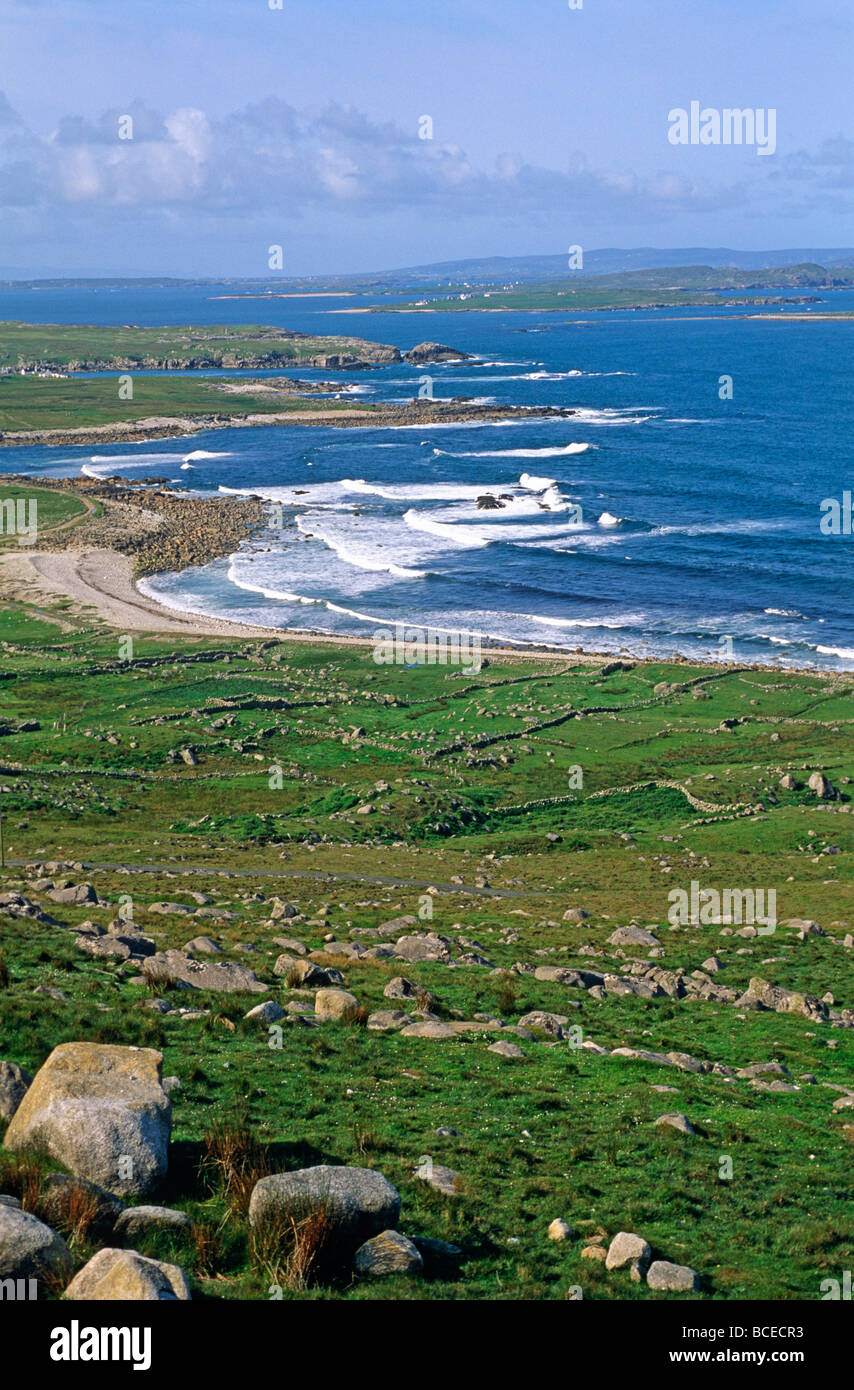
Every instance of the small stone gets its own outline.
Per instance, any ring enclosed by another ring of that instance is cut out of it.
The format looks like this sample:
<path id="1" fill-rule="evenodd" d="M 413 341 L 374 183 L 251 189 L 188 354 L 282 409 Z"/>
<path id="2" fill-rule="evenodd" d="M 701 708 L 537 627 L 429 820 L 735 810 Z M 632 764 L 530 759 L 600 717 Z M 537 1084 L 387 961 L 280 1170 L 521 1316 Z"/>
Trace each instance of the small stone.
<path id="1" fill-rule="evenodd" d="M 263 1024 L 269 1024 L 277 1022 L 286 1016 L 285 1010 L 276 1002 L 271 999 L 255 1006 L 244 1015 L 244 1019 L 253 1021 Z"/>
<path id="2" fill-rule="evenodd" d="M 655 1127 L 669 1127 L 687 1135 L 695 1135 L 696 1131 L 687 1117 L 683 1114 L 676 1112 L 662 1114 L 654 1121 Z"/>
<path id="3" fill-rule="evenodd" d="M 572 1238 L 576 1233 L 574 1229 L 562 1218 L 556 1218 L 550 1223 L 547 1233 L 549 1239 L 553 1241 L 563 1241 Z"/>
<path id="4" fill-rule="evenodd" d="M 387 1230 L 368 1240 L 356 1251 L 353 1262 L 354 1271 L 360 1275 L 370 1277 L 382 1277 L 394 1274 L 419 1274 L 423 1272 L 424 1262 L 421 1254 L 413 1242 L 396 1230 Z"/>

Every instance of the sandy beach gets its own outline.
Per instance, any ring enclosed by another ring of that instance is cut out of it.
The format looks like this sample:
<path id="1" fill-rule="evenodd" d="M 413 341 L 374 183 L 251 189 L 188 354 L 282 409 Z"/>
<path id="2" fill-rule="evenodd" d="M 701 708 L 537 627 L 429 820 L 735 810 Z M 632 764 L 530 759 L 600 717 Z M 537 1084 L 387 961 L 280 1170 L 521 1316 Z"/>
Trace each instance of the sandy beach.
<path id="1" fill-rule="evenodd" d="M 96 617 L 119 632 L 175 633 L 190 637 L 250 638 L 346 647 L 373 648 L 374 638 L 266 628 L 174 610 L 141 593 L 134 582 L 130 557 L 109 549 L 69 549 L 53 552 L 0 552 L 0 601 L 14 601 L 32 606 L 42 601 L 70 600 L 76 615 Z M 488 655 L 592 664 L 614 658 L 612 653 L 591 653 L 579 654 L 541 648 L 518 649 L 489 646 Z"/>

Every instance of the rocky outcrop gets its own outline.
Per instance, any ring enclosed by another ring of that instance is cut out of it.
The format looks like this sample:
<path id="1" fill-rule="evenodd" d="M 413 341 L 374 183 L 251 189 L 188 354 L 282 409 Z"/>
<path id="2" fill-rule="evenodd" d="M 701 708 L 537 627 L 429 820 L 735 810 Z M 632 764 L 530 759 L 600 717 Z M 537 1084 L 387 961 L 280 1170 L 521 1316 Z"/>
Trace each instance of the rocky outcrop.
<path id="1" fill-rule="evenodd" d="M 468 354 L 459 350 L 439 344 L 435 342 L 425 341 L 408 350 L 404 355 L 406 361 L 413 365 L 469 360 L 473 360 L 472 354 Z"/>

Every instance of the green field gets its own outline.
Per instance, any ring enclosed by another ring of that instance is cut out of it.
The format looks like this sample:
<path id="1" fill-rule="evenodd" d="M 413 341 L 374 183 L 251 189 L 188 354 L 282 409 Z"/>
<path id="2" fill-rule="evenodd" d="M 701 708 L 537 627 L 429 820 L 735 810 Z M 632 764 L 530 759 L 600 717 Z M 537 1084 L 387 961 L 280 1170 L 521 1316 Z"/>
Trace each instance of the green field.
<path id="1" fill-rule="evenodd" d="M 240 379 L 149 375 L 138 375 L 133 380 L 133 400 L 119 398 L 119 378 L 105 377 L 58 380 L 24 376 L 0 378 L 0 432 L 41 429 L 67 429 L 141 420 L 154 416 L 218 416 L 224 420 L 249 413 L 330 412 L 365 409 L 357 400 L 334 400 L 279 394 L 266 389 L 254 394 L 248 382 L 244 390 L 229 394 L 222 387 L 242 385 Z"/>
<path id="2" fill-rule="evenodd" d="M 90 618 L 18 605 L 0 613 L 0 769 L 7 863 L 3 889 L 21 891 L 60 925 L 0 915 L 0 1056 L 34 1072 L 58 1042 L 83 1040 L 152 1046 L 162 1050 L 164 1075 L 178 1076 L 168 1181 L 154 1199 L 192 1214 L 188 1235 L 148 1234 L 135 1247 L 182 1265 L 200 1297 L 266 1299 L 277 1284 L 286 1298 L 562 1299 L 579 1286 L 585 1299 L 668 1299 L 581 1252 L 621 1230 L 641 1232 L 659 1256 L 699 1271 L 702 1299 L 820 1299 L 820 1281 L 852 1266 L 850 1112 L 832 1109 L 851 1084 L 854 991 L 845 917 L 852 921 L 854 719 L 849 682 L 819 675 L 650 663 L 611 672 L 576 661 L 492 661 L 476 676 L 448 668 L 375 666 L 369 649 L 136 637 L 132 654 Z M 297 1277 L 287 1245 L 249 1241 L 246 1185 L 265 1172 L 327 1162 L 378 1168 L 400 1190 L 402 1232 L 456 1243 L 460 1267 L 419 1278 Z M 204 933 L 269 987 L 253 996 L 146 985 L 137 962 L 89 957 L 71 928 L 113 919 L 121 894 L 160 952 Z M 654 965 L 686 981 L 714 954 L 722 966 L 713 979 L 739 997 L 753 979 L 832 1002 L 821 1019 L 666 991 L 649 998 L 610 985 L 598 993 L 532 973 L 549 964 L 627 979 L 646 950 L 607 942 L 616 927 L 634 920 L 658 933 Z M 771 935 L 738 937 L 721 924 L 671 927 L 669 891 L 698 881 L 705 887 L 776 889 L 778 924 Z M 314 1021 L 312 993 L 273 971 L 283 937 L 300 941 L 316 964 L 338 967 L 361 1009 L 352 1023 Z M 411 933 L 440 933 L 454 963 L 349 956 L 333 943 L 393 941 L 359 934 L 408 913 Z M 450 1038 L 406 1037 L 365 1027 L 366 1016 L 388 1008 L 427 1009 L 445 1023 L 470 1022 Z M 0 1152 L 0 1186 L 38 1211 L 45 1161 Z M 266 997 L 307 1014 L 284 1029 L 280 1051 L 245 1012 Z M 46 873 L 57 883 L 91 883 L 108 905 L 57 906 L 36 882 Z M 447 1196 L 413 1175 L 426 1155 L 459 1173 L 457 1195 Z M 689 1054 L 695 1069 L 599 1053 L 578 1044 Z M 534 1009 L 562 1016 L 581 1034 L 507 1031 Z M 739 1071 L 775 1061 L 784 1089 L 766 1090 Z M 73 1251 L 80 1264 L 99 1242 L 69 1215 Z M 416 1000 L 387 1000 L 383 988 L 401 974 L 421 990 Z M 694 1136 L 655 1126 L 657 1116 L 677 1110 L 690 1118 Z M 823 802 L 805 783 L 820 768 L 837 791 Z M 487 1050 L 496 1037 L 518 1044 L 524 1057 L 513 1060 Z M 575 1234 L 558 1243 L 545 1235 L 553 1218 L 565 1217 Z M 826 933 L 799 936 L 787 918 L 812 918 Z M 276 894 L 299 910 L 289 921 L 270 917 Z M 161 1015 L 147 1007 L 156 995 L 173 1007 Z M 573 906 L 590 915 L 564 921 Z"/>
<path id="3" fill-rule="evenodd" d="M 370 355 L 383 346 L 348 336 L 313 336 L 259 325 L 154 327 L 99 325 L 38 324 L 9 321 L 0 323 L 0 367 L 51 365 L 74 371 L 115 370 L 137 367 L 181 369 L 275 366 L 291 367 L 309 363 L 315 355 L 344 353 Z"/>
<path id="4" fill-rule="evenodd" d="M 18 485 L 0 485 L 0 546 L 18 544 L 19 536 L 15 528 L 20 516 L 25 524 L 30 514 L 30 506 L 35 500 L 36 506 L 33 516 L 39 537 L 57 528 L 64 528 L 84 518 L 90 510 L 81 498 L 65 491 L 55 491 L 41 486 L 37 488 L 22 484 Z"/>

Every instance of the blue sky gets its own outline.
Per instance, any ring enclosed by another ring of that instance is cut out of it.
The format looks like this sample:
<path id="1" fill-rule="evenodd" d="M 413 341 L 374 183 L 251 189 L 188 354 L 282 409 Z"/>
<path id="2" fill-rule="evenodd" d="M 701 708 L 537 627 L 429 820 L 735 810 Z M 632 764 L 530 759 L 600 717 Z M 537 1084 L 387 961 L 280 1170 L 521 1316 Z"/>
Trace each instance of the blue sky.
<path id="1" fill-rule="evenodd" d="M 467 256 L 559 252 L 567 247 L 725 245 L 744 248 L 850 245 L 854 194 L 854 134 L 849 93 L 854 11 L 848 0 L 707 0 L 585 0 L 578 11 L 565 0 L 282 0 L 281 11 L 264 0 L 0 0 L 0 273 L 267 274 L 267 246 L 282 244 L 285 274 L 366 270 Z M 706 107 L 776 108 L 777 151 L 765 159 L 749 147 L 673 146 L 667 139 L 669 111 L 697 100 Z M 133 140 L 118 140 L 118 117 L 133 115 Z M 419 117 L 432 117 L 433 139 L 418 139 Z"/>

